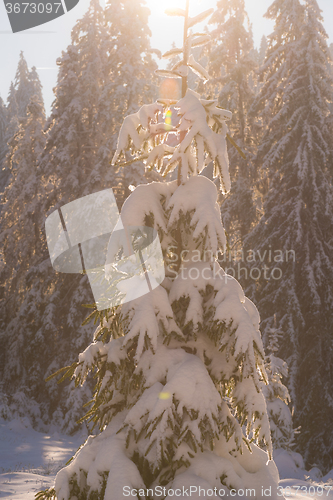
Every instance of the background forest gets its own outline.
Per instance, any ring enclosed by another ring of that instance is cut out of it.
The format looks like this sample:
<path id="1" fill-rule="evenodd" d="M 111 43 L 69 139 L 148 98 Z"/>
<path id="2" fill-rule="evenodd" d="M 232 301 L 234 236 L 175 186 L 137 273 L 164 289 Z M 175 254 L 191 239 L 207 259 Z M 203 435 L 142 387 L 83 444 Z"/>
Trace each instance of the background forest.
<path id="1" fill-rule="evenodd" d="M 227 273 L 234 275 L 259 310 L 267 371 L 271 382 L 265 394 L 271 421 L 273 445 L 301 452 L 308 468 L 318 466 L 324 473 L 333 468 L 333 384 L 332 365 L 333 343 L 332 323 L 333 301 L 333 126 L 332 118 L 333 76 L 331 53 L 317 0 L 274 0 L 265 14 L 276 23 L 273 33 L 262 41 L 259 48 L 254 48 L 251 25 L 242 0 L 219 0 L 206 28 L 211 36 L 210 44 L 196 48 L 196 57 L 211 77 L 204 85 L 193 71 L 188 84 L 207 98 L 218 99 L 218 105 L 234 113 L 229 123 L 229 148 L 231 191 L 219 200 L 228 246 L 220 261 Z M 158 52 L 150 46 L 149 11 L 142 0 L 109 0 L 104 10 L 93 0 L 88 11 L 72 29 L 72 42 L 56 61 L 59 69 L 50 116 L 45 116 L 41 86 L 36 68 L 29 69 L 22 52 L 6 103 L 0 97 L 0 190 L 1 194 L 0 279 L 0 417 L 9 420 L 17 416 L 28 416 L 35 429 L 45 431 L 55 426 L 71 434 L 78 429 L 76 422 L 83 414 L 82 405 L 91 400 L 93 381 L 74 391 L 74 382 L 57 385 L 55 378 L 45 384 L 45 378 L 59 369 L 72 364 L 93 338 L 92 324 L 83 322 L 90 312 L 81 304 L 92 304 L 94 300 L 86 276 L 58 273 L 51 267 L 45 235 L 45 218 L 56 209 L 83 196 L 111 187 L 116 195 L 119 210 L 134 186 L 159 179 L 159 174 L 145 171 L 144 165 L 137 161 L 118 171 L 110 165 L 122 121 L 126 115 L 136 112 L 142 104 L 167 96 L 171 86 L 152 76 L 157 68 Z M 213 171 L 208 167 L 201 173 L 213 180 Z M 177 62 L 177 58 L 168 61 L 170 69 Z"/>

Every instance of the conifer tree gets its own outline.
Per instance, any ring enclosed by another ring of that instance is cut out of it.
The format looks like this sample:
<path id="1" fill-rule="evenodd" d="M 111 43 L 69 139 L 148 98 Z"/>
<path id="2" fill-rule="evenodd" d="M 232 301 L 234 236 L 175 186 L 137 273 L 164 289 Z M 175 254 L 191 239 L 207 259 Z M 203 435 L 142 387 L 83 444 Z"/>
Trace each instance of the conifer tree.
<path id="1" fill-rule="evenodd" d="M 5 136 L 7 125 L 7 111 L 6 107 L 3 102 L 2 98 L 0 96 L 0 193 L 1 199 L 3 196 L 4 187 L 6 183 L 5 171 L 2 169 L 6 168 L 3 166 L 6 152 L 6 143 Z M 4 351 L 4 347 L 2 344 L 1 339 L 0 342 L 0 359 L 0 363 L 3 367 L 3 359 L 2 355 Z M 0 269 L 1 271 L 4 265 L 4 258 L 3 251 L 1 248 L 0 253 Z M 0 301 L 3 296 L 4 290 L 3 284 L 0 284 Z M 2 327 L 2 322 L 0 319 L 0 330 Z M 2 207 L 0 204 L 0 216 Z M 2 389 L 0 385 L 0 395 L 2 391 Z M 0 225 L 1 228 L 1 222 Z"/>
<path id="2" fill-rule="evenodd" d="M 185 9 L 176 9 L 169 14 L 183 16 L 185 24 L 184 48 L 180 51 L 183 63 L 172 74 L 182 77 L 182 98 L 178 102 L 162 99 L 126 117 L 121 128 L 113 163 L 122 166 L 129 148 L 135 158 L 144 156 L 147 165 L 162 169 L 164 174 L 178 167 L 178 179 L 169 183 L 155 182 L 137 187 L 123 205 L 121 221 L 128 238 L 136 249 L 136 232 L 131 233 L 129 228 L 138 227 L 142 238 L 147 226 L 154 228 L 159 237 L 164 259 L 169 263 L 163 283 L 141 297 L 110 309 L 93 311 L 91 317 L 101 320 L 93 341 L 70 368 L 66 368 L 63 377 L 74 375 L 77 384 L 83 384 L 89 371 L 96 371 L 96 387 L 91 408 L 85 416 L 99 428 L 100 434 L 87 440 L 67 466 L 58 473 L 54 489 L 41 492 L 37 498 L 118 499 L 134 488 L 139 498 L 153 498 L 152 488 L 165 488 L 164 497 L 170 498 L 175 490 L 188 492 L 190 487 L 208 491 L 207 496 L 227 495 L 231 489 L 256 487 L 256 498 L 262 498 L 262 487 L 271 487 L 274 499 L 278 478 L 277 469 L 269 457 L 271 442 L 265 401 L 261 390 L 264 356 L 259 330 L 259 320 L 256 308 L 244 295 L 237 281 L 227 276 L 216 262 L 218 249 L 225 246 L 225 237 L 218 206 L 216 185 L 198 172 L 212 160 L 223 190 L 230 190 L 226 144 L 226 121 L 231 113 L 216 106 L 216 101 L 201 99 L 200 95 L 186 88 L 188 64 L 194 65 L 190 50 L 201 34 L 189 34 L 189 28 L 209 15 L 209 11 L 191 19 L 188 0 Z M 179 134 L 179 144 L 173 148 L 167 144 L 167 135 L 173 128 L 168 121 L 170 105 L 178 109 L 180 120 L 175 129 Z M 111 253 L 118 254 L 112 234 L 109 245 Z M 268 454 L 256 445 L 263 443 L 267 446 Z M 130 253 L 126 244 L 119 251 Z M 146 279 L 148 271 L 146 266 L 142 278 Z M 175 261 L 178 254 L 183 261 Z"/>
<path id="3" fill-rule="evenodd" d="M 40 162 L 45 166 L 45 174 L 54 188 L 50 190 L 50 198 L 46 207 L 46 212 L 56 200 L 60 204 L 64 204 L 71 200 L 100 189 L 102 184 L 101 177 L 97 179 L 92 176 L 95 160 L 100 144 L 99 114 L 101 103 L 101 94 L 104 83 L 104 62 L 100 44 L 106 36 L 103 12 L 97 0 L 92 0 L 88 10 L 82 19 L 78 20 L 71 33 L 72 42 L 67 49 L 57 61 L 59 68 L 58 82 L 55 91 L 55 99 L 46 127 L 48 134 L 46 147 Z M 109 185 L 111 173 L 105 162 L 103 172 L 105 185 Z"/>
<path id="4" fill-rule="evenodd" d="M 274 2 L 268 13 L 276 22 L 274 33 L 271 37 L 264 70 L 264 83 L 256 103 L 267 123 L 258 151 L 257 159 L 267 177 L 268 190 L 264 205 L 265 214 L 246 240 L 247 247 L 256 256 L 261 255 L 270 269 L 258 279 L 247 285 L 248 294 L 256 303 L 261 315 L 264 341 L 276 318 L 276 327 L 284 333 L 278 355 L 289 364 L 289 378 L 288 385 L 295 408 L 295 424 L 302 427 L 296 442 L 309 467 L 315 463 L 325 469 L 332 468 L 332 450 L 333 442 L 330 438 L 330 422 L 333 418 L 332 395 L 332 373 L 331 369 L 332 343 L 330 316 L 332 309 L 333 256 L 331 243 L 333 234 L 332 189 L 328 170 L 331 137 L 327 123 L 329 104 L 332 100 L 332 81 L 327 69 L 327 36 L 322 25 L 322 17 L 316 0 L 307 0 L 304 6 L 295 0 L 291 2 Z M 252 260 L 251 267 L 261 267 L 257 258 Z M 268 110 L 272 113 L 270 120 Z"/>
<path id="5" fill-rule="evenodd" d="M 13 82 L 11 82 L 10 88 L 7 100 L 6 113 L 6 127 L 4 132 L 4 136 L 3 149 L 1 153 L 2 159 L 1 184 L 1 191 L 3 192 L 8 183 L 10 176 L 10 169 L 9 162 L 6 161 L 6 157 L 8 153 L 8 142 L 14 135 L 17 132 L 19 124 L 18 117 L 18 109 L 16 99 L 16 93 Z"/>
<path id="6" fill-rule="evenodd" d="M 6 132 L 8 116 L 6 107 L 0 95 L 0 192 L 2 194 L 5 183 L 4 177 L 4 173 L 2 170 L 4 167 L 4 161 L 6 153 Z M 0 209 L 1 211 L 1 206 Z"/>
<path id="7" fill-rule="evenodd" d="M 151 32 L 148 26 L 148 17 L 150 12 L 143 0 L 134 1 L 128 0 L 109 0 L 106 6 L 105 15 L 107 29 L 102 41 L 102 51 L 109 56 L 105 59 L 104 74 L 104 84 L 102 90 L 99 117 L 102 142 L 95 164 L 93 174 L 103 181 L 105 166 L 108 166 L 116 148 L 117 138 L 122 121 L 126 114 L 136 112 L 143 103 L 156 97 L 157 91 L 155 83 L 154 72 L 156 65 L 152 56 L 154 51 L 150 48 L 150 40 Z M 117 185 L 113 184 L 120 207 L 129 193 L 128 186 L 146 182 L 144 168 L 141 161 L 130 164 L 126 171 L 117 176 Z"/>
<path id="8" fill-rule="evenodd" d="M 279 470 L 280 479 L 284 479 L 292 477 L 303 479 L 304 475 L 305 466 L 303 458 L 300 454 L 294 451 L 295 445 L 295 436 L 300 432 L 299 428 L 293 429 L 293 412 L 294 408 L 290 409 L 291 401 L 288 389 L 283 382 L 288 376 L 288 364 L 276 355 L 283 335 L 275 326 L 268 331 L 267 355 L 265 359 L 265 367 L 267 375 L 268 384 L 263 387 L 263 393 L 265 397 L 270 424 L 274 460 Z"/>
<path id="9" fill-rule="evenodd" d="M 2 146 L 5 140 L 5 135 L 7 119 L 7 112 L 6 107 L 0 95 L 0 138 L 1 144 Z"/>
<path id="10" fill-rule="evenodd" d="M 0 153 L 0 166 L 2 161 L 2 167 L 0 184 L 0 188 L 4 189 L 10 180 L 10 165 L 11 160 L 5 158 L 9 152 L 7 143 L 14 138 L 14 136 L 18 130 L 20 118 L 25 118 L 27 113 L 27 107 L 31 97 L 36 95 L 39 101 L 43 102 L 42 91 L 42 87 L 35 66 L 30 72 L 29 70 L 22 51 L 21 51 L 18 65 L 15 77 L 15 82 L 11 84 L 7 101 L 7 108 L 6 113 L 7 117 L 6 124 L 6 129 L 4 135 L 4 146 Z"/>
<path id="11" fill-rule="evenodd" d="M 37 95 L 39 100 L 41 100 L 41 84 L 35 67 L 34 66 L 30 72 L 26 61 L 23 52 L 21 51 L 17 69 L 14 82 L 15 91 L 15 100 L 16 98 L 18 116 L 22 117 L 26 116 L 27 108 L 30 99 L 33 95 Z"/>
<path id="12" fill-rule="evenodd" d="M 105 89 L 105 94 L 113 104 L 113 109 L 117 110 L 116 123 L 121 123 L 126 113 L 132 113 L 138 111 L 138 106 L 142 105 L 145 98 L 153 98 L 156 94 L 156 88 L 151 85 L 152 75 L 156 67 L 152 57 L 153 52 L 150 46 L 150 40 L 151 32 L 148 26 L 148 17 L 150 13 L 143 0 L 138 1 L 134 3 L 129 0 L 109 0 L 106 7 L 106 20 L 108 28 L 108 38 L 106 47 L 110 54 L 107 70 L 111 77 Z M 121 85 L 117 81 L 116 74 L 121 77 Z"/>
<path id="13" fill-rule="evenodd" d="M 230 171 L 233 182 L 230 193 L 223 202 L 221 211 L 223 222 L 229 237 L 229 247 L 236 251 L 242 249 L 242 243 L 256 219 L 256 209 L 254 199 L 253 185 L 254 175 L 252 161 L 254 150 L 254 141 L 248 117 L 248 112 L 254 95 L 253 82 L 256 65 L 253 47 L 252 30 L 246 10 L 244 0 L 220 0 L 217 4 L 217 8 L 210 22 L 216 25 L 213 35 L 215 46 L 210 55 L 210 70 L 214 78 L 213 83 L 218 82 L 218 95 L 219 105 L 232 111 L 233 117 L 229 124 L 230 135 L 237 144 L 246 154 L 246 158 L 242 157 L 232 144 L 229 144 Z"/>
<path id="14" fill-rule="evenodd" d="M 11 168 L 12 178 L 4 193 L 4 203 L 2 209 L 2 229 L 0 239 L 0 245 L 3 251 L 4 265 L 1 270 L 1 283 L 3 283 L 3 293 L 0 307 L 3 324 L 1 328 L 2 360 L 2 377 L 5 392 L 9 395 L 10 403 L 15 400 L 16 392 L 21 394 L 30 386 L 31 376 L 28 372 L 33 368 L 29 361 L 34 354 L 34 347 L 31 341 L 30 332 L 34 320 L 31 316 L 22 323 L 17 316 L 31 285 L 31 268 L 36 261 L 41 239 L 41 215 L 38 210 L 39 202 L 42 192 L 41 174 L 38 159 L 45 145 L 45 136 L 44 131 L 45 117 L 43 103 L 39 101 L 38 96 L 32 96 L 27 107 L 27 116 L 21 119 L 18 131 L 9 143 L 9 152 L 7 158 Z M 38 373 L 34 373 L 32 378 L 35 382 L 38 377 Z M 27 408 L 19 408 L 24 415 Z M 34 406 L 35 418 L 39 414 Z"/>
<path id="15" fill-rule="evenodd" d="M 271 328 L 268 335 L 268 343 L 266 352 L 270 353 L 266 357 L 265 366 L 267 374 L 268 384 L 263 387 L 263 391 L 266 401 L 268 414 L 270 421 L 271 434 L 273 449 L 276 450 L 281 448 L 289 450 L 293 443 L 294 439 L 294 432 L 291 412 L 288 406 L 291 400 L 288 390 L 282 382 L 282 378 L 286 378 L 288 374 L 288 366 L 284 361 L 276 356 L 282 334 L 275 328 Z"/>
<path id="16" fill-rule="evenodd" d="M 302 20 L 304 20 L 304 7 L 299 0 L 274 0 L 272 4 L 268 9 L 265 15 L 267 18 L 275 21 L 275 28 L 273 33 L 268 36 L 268 46 L 266 49 L 266 57 L 263 64 L 260 68 L 259 78 L 262 82 L 262 86 L 259 94 L 254 101 L 249 114 L 260 118 L 262 125 L 262 131 L 267 133 L 266 140 L 269 148 L 270 139 L 274 142 L 274 137 L 270 137 L 266 127 L 272 116 L 275 116 L 283 103 L 283 97 L 285 85 L 297 55 L 297 50 L 296 46 L 301 35 Z"/>
<path id="17" fill-rule="evenodd" d="M 102 64 L 100 58 L 100 38 L 103 34 L 104 24 L 103 12 L 97 1 L 93 0 L 85 16 L 77 22 L 72 31 L 72 43 L 57 61 L 59 68 L 58 82 L 55 91 L 55 98 L 50 115 L 45 127 L 47 134 L 45 147 L 40 156 L 39 161 L 42 176 L 43 194 L 37 211 L 41 215 L 40 228 L 44 229 L 45 218 L 51 207 L 59 207 L 86 194 L 101 189 L 101 183 L 89 182 L 99 144 L 99 134 L 97 117 L 100 101 L 100 92 L 103 84 L 102 75 Z M 81 415 L 77 408 L 90 399 L 89 386 L 82 391 L 76 392 L 76 402 L 72 397 L 68 386 L 62 393 L 56 383 L 45 385 L 45 378 L 49 373 L 74 360 L 74 353 L 85 345 L 89 338 L 87 328 L 82 325 L 86 311 L 81 304 L 92 302 L 92 296 L 86 276 L 55 273 L 48 258 L 48 253 L 44 230 L 36 260 L 30 267 L 31 287 L 16 317 L 22 326 L 34 316 L 33 326 L 26 326 L 36 350 L 45 345 L 49 346 L 41 356 L 30 358 L 30 371 L 38 370 L 41 375 L 38 387 L 31 379 L 29 383 L 31 397 L 36 399 L 41 408 L 41 414 L 45 422 L 50 421 L 68 430 L 76 430 L 76 422 Z M 59 310 L 62 310 L 66 321 L 59 323 Z M 55 357 L 51 353 L 58 353 Z"/>
<path id="18" fill-rule="evenodd" d="M 43 102 L 42 89 L 42 85 L 39 78 L 36 67 L 34 65 L 29 72 L 29 86 L 31 90 L 30 91 L 31 96 L 35 96 L 36 95 L 39 100 Z"/>
<path id="19" fill-rule="evenodd" d="M 104 91 L 112 78 L 114 88 L 123 86 L 122 73 L 119 69 L 111 74 L 107 41 L 109 37 L 109 27 L 105 20 L 105 15 L 97 0 L 92 0 L 88 11 L 75 25 L 72 32 L 72 43 L 57 61 L 59 73 L 52 110 L 46 125 L 46 143 L 38 161 L 41 174 L 41 193 L 34 211 L 40 215 L 38 228 L 43 229 L 45 218 L 51 209 L 58 208 L 73 200 L 108 187 L 117 186 L 118 178 L 110 164 L 112 150 L 105 154 L 108 137 L 103 114 L 107 108 Z M 48 258 L 46 239 L 42 235 L 33 259 L 25 262 L 20 279 L 29 280 L 29 287 L 22 290 L 22 297 L 16 302 L 14 319 L 8 314 L 4 326 L 6 332 L 18 326 L 23 346 L 27 341 L 36 352 L 23 361 L 24 349 L 17 349 L 13 361 L 8 356 L 5 365 L 8 379 L 19 380 L 29 398 L 39 404 L 42 420 L 53 422 L 71 431 L 75 429 L 82 405 L 90 399 L 89 385 L 73 395 L 69 386 L 64 390 L 53 381 L 45 386 L 45 377 L 62 366 L 73 362 L 78 352 L 91 340 L 90 326 L 80 326 L 88 311 L 81 306 L 93 302 L 91 290 L 86 276 L 55 273 Z M 132 179 L 132 184 L 144 178 L 144 166 L 137 163 L 137 179 Z M 18 375 L 13 375 L 14 363 L 26 367 L 27 376 L 20 371 Z M 21 58 L 17 79 L 22 74 L 26 75 L 26 66 Z M 132 32 L 131 46 L 136 46 L 136 35 L 140 40 L 140 34 Z M 28 74 L 30 81 L 36 82 L 35 69 Z M 16 101 L 18 90 L 13 85 L 13 105 Z M 34 240 L 32 233 L 26 246 L 33 245 Z M 121 35 L 113 43 L 122 45 Z M 116 116 L 120 105 L 117 100 L 114 116 Z M 128 10 L 123 21 L 125 27 Z M 7 352 L 14 352 L 9 345 Z M 140 82 L 141 88 L 147 84 Z M 112 116 L 111 105 L 108 110 Z"/>
<path id="20" fill-rule="evenodd" d="M 88 339 L 84 328 L 78 328 L 84 318 L 84 309 L 80 306 L 84 302 L 91 302 L 92 298 L 86 278 L 63 275 L 55 276 L 48 255 L 44 232 L 38 240 L 38 246 L 33 259 L 26 259 L 19 279 L 29 281 L 29 286 L 22 290 L 23 296 L 15 311 L 4 324 L 5 335 L 14 328 L 19 329 L 20 335 L 14 338 L 20 342 L 21 347 L 17 346 L 15 354 L 12 345 L 8 345 L 5 368 L 9 382 L 5 388 L 8 392 L 12 378 L 18 386 L 18 379 L 23 390 L 30 400 L 29 407 L 33 408 L 31 401 L 37 401 L 39 408 L 39 423 L 50 421 L 54 414 L 54 421 L 62 426 L 66 412 L 73 418 L 69 428 L 73 429 L 79 414 L 75 413 L 74 405 L 66 389 L 61 401 L 57 384 L 46 386 L 44 380 L 48 370 L 55 370 L 64 363 L 72 361 L 71 352 L 84 345 Z M 34 214 L 39 214 L 39 230 L 43 230 L 45 218 L 50 206 L 68 202 L 71 195 L 78 197 L 87 189 L 87 178 L 92 168 L 96 143 L 97 133 L 94 120 L 100 96 L 92 91 L 101 84 L 96 69 L 98 62 L 98 53 L 94 52 L 94 35 L 100 28 L 89 19 L 85 23 L 88 33 L 78 34 L 73 30 L 74 42 L 57 62 L 60 67 L 55 100 L 50 117 L 46 126 L 47 138 L 38 158 L 40 177 L 38 203 L 35 199 Z M 66 324 L 58 325 L 58 308 L 63 308 L 67 317 Z M 31 234 L 25 244 L 29 248 L 33 247 L 33 239 Z M 77 337 L 71 339 L 70 332 L 74 325 L 77 330 Z M 16 375 L 14 364 L 25 368 L 25 373 L 20 370 Z M 31 355 L 26 358 L 23 346 L 32 346 L 28 349 Z M 64 403 L 66 399 L 71 401 L 70 412 Z M 36 81 L 35 71 L 31 70 L 31 78 Z M 100 12 L 100 25 L 103 26 L 103 17 Z M 52 352 L 57 352 L 55 359 L 51 360 Z M 9 300 L 10 294 L 6 290 L 5 299 Z M 35 417 L 27 409 L 26 416 Z M 83 48 L 77 46 L 81 37 Z M 88 400 L 83 395 L 82 403 Z M 13 87 L 15 100 L 17 92 Z M 77 400 L 82 397 L 77 393 Z M 91 111 L 88 115 L 88 106 Z"/>
<path id="21" fill-rule="evenodd" d="M 13 81 L 11 83 L 7 99 L 7 106 L 8 116 L 9 120 L 15 116 L 18 116 L 18 110 L 16 98 L 16 92 Z"/>
<path id="22" fill-rule="evenodd" d="M 330 55 L 328 63 L 328 71 L 333 79 L 333 43 L 331 43 L 329 47 L 329 55 Z M 331 113 L 330 113 L 328 121 L 329 121 L 329 125 L 328 125 L 331 129 L 333 131 L 333 103 L 330 103 L 329 106 Z M 333 141 L 331 141 L 332 159 L 331 161 L 332 169 L 331 171 L 333 172 Z M 332 134 L 333 137 L 333 132 Z"/>
<path id="23" fill-rule="evenodd" d="M 259 52 L 259 61 L 258 59 L 259 67 L 261 67 L 265 61 L 266 53 L 268 46 L 267 38 L 264 34 L 261 39 L 260 47 Z"/>
<path id="24" fill-rule="evenodd" d="M 11 83 L 7 100 L 7 120 L 6 137 L 5 135 L 6 143 L 14 135 L 18 128 L 19 123 L 18 122 L 18 108 L 16 98 L 16 90 L 12 81 Z"/>
<path id="25" fill-rule="evenodd" d="M 40 172 L 38 160 L 44 148 L 45 142 L 45 135 L 43 131 L 45 123 L 45 115 L 43 103 L 36 96 L 32 96 L 28 105 L 26 118 L 21 119 L 19 130 L 10 144 L 12 148 L 9 156 L 11 164 L 15 166 L 13 173 L 14 178 L 6 190 L 3 210 L 3 223 L 6 230 L 2 237 L 6 241 L 5 248 L 7 256 L 17 260 L 17 264 L 24 265 L 26 270 L 33 257 L 39 236 L 40 227 L 35 220 L 36 213 L 33 207 L 39 195 L 40 187 Z M 25 216 L 30 213 L 30 223 L 20 223 L 21 218 Z M 33 243 L 30 247 L 26 246 L 26 241 L 32 239 Z M 6 271 L 11 273 L 14 267 L 8 265 Z M 20 251 L 15 249 L 22 244 Z M 12 245 L 6 246 L 10 239 Z M 13 288 L 19 288 L 16 283 Z"/>
<path id="26" fill-rule="evenodd" d="M 14 85 L 16 91 L 15 96 L 17 105 L 18 117 L 24 117 L 26 113 L 26 107 L 31 95 L 31 88 L 29 78 L 29 71 L 27 63 L 24 57 L 23 51 L 21 51 L 17 69 L 15 76 Z"/>

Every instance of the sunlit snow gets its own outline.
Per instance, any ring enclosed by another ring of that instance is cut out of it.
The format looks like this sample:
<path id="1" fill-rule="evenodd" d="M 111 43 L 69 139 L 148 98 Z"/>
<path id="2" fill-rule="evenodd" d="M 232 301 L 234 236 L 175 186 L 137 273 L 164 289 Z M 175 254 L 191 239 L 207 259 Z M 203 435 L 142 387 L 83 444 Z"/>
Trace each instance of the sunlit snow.
<path id="1" fill-rule="evenodd" d="M 0 419 L 0 498 L 4 500 L 33 500 L 35 495 L 39 491 L 53 486 L 56 473 L 58 472 L 83 442 L 85 438 L 84 432 L 73 437 L 60 434 L 57 432 L 46 434 L 34 431 L 24 419 L 7 422 Z M 322 478 L 319 469 L 314 468 L 310 471 L 304 471 L 302 459 L 297 453 L 289 453 L 283 450 L 278 450 L 274 455 L 280 473 L 279 493 L 283 493 L 285 497 L 297 500 L 311 499 L 316 500 L 324 499 L 333 500 L 333 470 Z"/>
<path id="2" fill-rule="evenodd" d="M 6 500 L 33 500 L 36 493 L 53 485 L 55 476 L 58 471 L 71 457 L 82 443 L 85 436 L 81 433 L 73 437 L 62 435 L 57 432 L 46 434 L 34 431 L 24 419 L 7 422 L 1 419 L 0 424 L 0 498 Z"/>

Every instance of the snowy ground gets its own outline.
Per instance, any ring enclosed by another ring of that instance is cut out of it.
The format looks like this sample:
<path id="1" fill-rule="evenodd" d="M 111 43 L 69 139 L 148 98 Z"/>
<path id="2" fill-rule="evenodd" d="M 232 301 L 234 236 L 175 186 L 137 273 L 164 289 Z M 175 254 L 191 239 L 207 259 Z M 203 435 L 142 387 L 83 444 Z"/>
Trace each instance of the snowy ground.
<path id="1" fill-rule="evenodd" d="M 71 438 L 57 433 L 47 434 L 36 432 L 22 420 L 7 422 L 0 419 L 0 500 L 33 500 L 36 492 L 53 485 L 54 479 L 57 472 L 75 452 L 86 438 L 81 434 Z M 304 471 L 300 457 L 296 453 L 291 456 L 284 452 L 276 453 L 275 459 L 279 469 L 281 479 L 279 492 L 287 498 L 298 500 L 333 500 L 333 470 L 323 478 L 318 469 L 313 469 L 309 472 Z"/>
<path id="2" fill-rule="evenodd" d="M 33 500 L 35 493 L 52 485 L 57 472 L 71 457 L 82 443 L 84 437 L 79 435 L 71 437 L 55 433 L 50 435 L 37 432 L 21 420 L 6 422 L 0 419 L 0 500 Z"/>

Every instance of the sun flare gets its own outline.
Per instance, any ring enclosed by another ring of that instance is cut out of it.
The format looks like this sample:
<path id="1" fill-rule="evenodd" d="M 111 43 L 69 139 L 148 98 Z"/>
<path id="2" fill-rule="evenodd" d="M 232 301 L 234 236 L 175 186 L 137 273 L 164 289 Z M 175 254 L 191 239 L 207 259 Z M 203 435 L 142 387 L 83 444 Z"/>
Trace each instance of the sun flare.
<path id="1" fill-rule="evenodd" d="M 153 15 L 163 16 L 166 9 L 175 8 L 181 8 L 185 9 L 186 0 L 146 0 L 146 3 L 150 10 Z M 200 11 L 205 10 L 206 3 L 205 5 L 201 0 L 190 0 L 190 11 L 192 14 L 196 14 Z M 208 2 L 211 3 L 213 2 Z"/>

